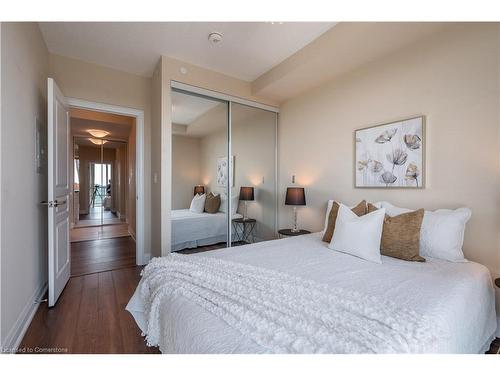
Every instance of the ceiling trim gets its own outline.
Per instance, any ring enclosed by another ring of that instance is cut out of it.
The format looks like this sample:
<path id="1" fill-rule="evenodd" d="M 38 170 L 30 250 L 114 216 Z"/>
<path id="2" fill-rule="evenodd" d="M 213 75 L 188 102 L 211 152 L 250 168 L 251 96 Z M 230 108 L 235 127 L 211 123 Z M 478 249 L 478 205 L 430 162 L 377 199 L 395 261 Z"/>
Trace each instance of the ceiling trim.
<path id="1" fill-rule="evenodd" d="M 191 93 L 221 100 L 240 104 L 252 107 L 261 109 L 275 113 L 279 113 L 279 107 L 272 106 L 238 97 L 226 94 L 216 91 L 203 88 L 196 86 L 183 83 L 173 80 L 171 80 L 171 88 Z"/>

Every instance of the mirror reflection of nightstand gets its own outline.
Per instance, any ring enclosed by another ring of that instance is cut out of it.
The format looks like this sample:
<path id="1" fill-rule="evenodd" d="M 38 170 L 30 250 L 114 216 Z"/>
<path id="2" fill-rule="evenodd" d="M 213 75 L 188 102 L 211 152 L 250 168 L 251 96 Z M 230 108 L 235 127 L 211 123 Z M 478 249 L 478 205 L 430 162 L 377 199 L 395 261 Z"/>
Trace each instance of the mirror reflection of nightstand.
<path id="1" fill-rule="evenodd" d="M 255 243 L 255 236 L 254 231 L 255 233 L 256 220 L 249 218 L 243 219 L 245 218 L 237 218 L 232 220 L 232 224 L 233 232 L 235 235 L 235 240 L 238 242 Z"/>

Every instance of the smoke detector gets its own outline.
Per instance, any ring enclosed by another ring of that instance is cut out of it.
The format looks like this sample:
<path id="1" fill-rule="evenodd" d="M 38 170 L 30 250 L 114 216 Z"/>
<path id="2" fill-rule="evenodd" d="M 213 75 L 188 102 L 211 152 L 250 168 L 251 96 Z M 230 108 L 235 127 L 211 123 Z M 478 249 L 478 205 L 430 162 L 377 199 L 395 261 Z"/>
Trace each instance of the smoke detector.
<path id="1" fill-rule="evenodd" d="M 223 34 L 218 32 L 211 32 L 208 36 L 208 38 L 209 42 L 215 45 L 222 41 L 223 37 Z"/>

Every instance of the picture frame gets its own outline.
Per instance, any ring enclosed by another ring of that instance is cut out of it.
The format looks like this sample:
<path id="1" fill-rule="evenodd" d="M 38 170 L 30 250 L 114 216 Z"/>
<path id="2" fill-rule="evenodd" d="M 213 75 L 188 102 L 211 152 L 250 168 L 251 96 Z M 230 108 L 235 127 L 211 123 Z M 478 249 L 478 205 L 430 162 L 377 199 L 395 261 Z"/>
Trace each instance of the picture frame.
<path id="1" fill-rule="evenodd" d="M 228 175 L 231 167 L 231 177 L 232 175 L 231 187 L 234 187 L 234 155 L 229 158 L 230 162 L 229 166 L 227 165 L 228 161 L 228 157 L 221 157 L 217 159 L 216 174 L 216 180 L 217 186 L 226 188 L 229 176 Z"/>
<path id="2" fill-rule="evenodd" d="M 354 130 L 354 182 L 355 188 L 400 188 L 421 189 L 425 187 L 425 127 L 426 123 L 424 114 Z"/>

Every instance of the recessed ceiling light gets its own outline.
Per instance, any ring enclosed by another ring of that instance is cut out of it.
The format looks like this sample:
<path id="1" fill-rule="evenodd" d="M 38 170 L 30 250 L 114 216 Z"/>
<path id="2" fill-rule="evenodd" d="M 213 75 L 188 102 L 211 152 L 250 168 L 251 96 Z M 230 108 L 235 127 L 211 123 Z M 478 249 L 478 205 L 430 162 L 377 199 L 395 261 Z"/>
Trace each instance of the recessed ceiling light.
<path id="1" fill-rule="evenodd" d="M 103 130 L 95 129 L 90 129 L 86 131 L 91 134 L 94 137 L 98 138 L 102 138 L 110 134 L 109 132 Z"/>
<path id="2" fill-rule="evenodd" d="M 208 41 L 215 45 L 221 42 L 223 38 L 223 34 L 219 32 L 211 32 L 208 36 Z"/>
<path id="3" fill-rule="evenodd" d="M 91 142 L 96 145 L 102 145 L 108 142 L 107 140 L 98 139 L 94 138 L 89 138 L 90 142 Z"/>

